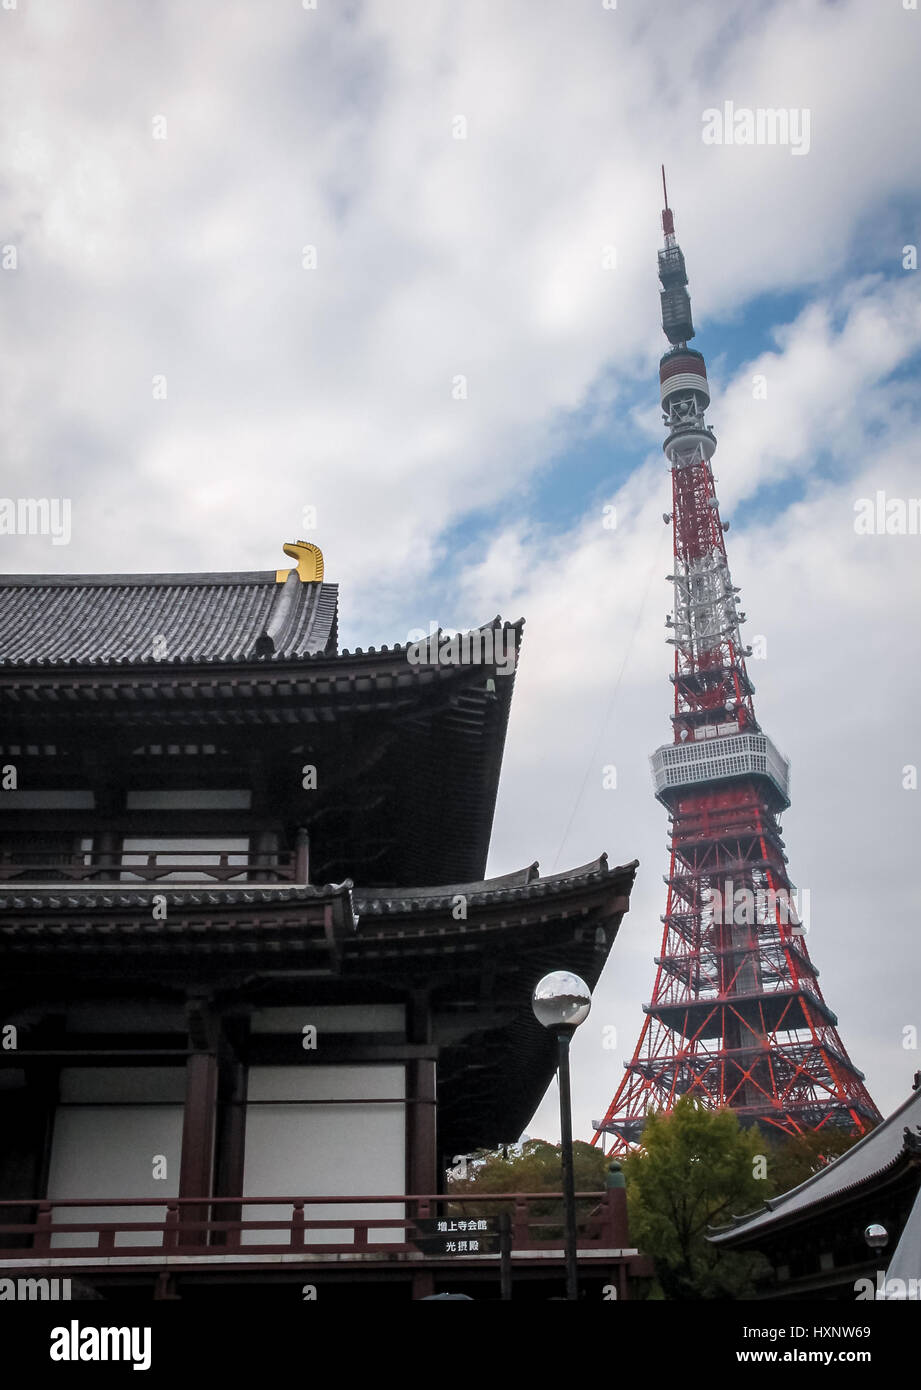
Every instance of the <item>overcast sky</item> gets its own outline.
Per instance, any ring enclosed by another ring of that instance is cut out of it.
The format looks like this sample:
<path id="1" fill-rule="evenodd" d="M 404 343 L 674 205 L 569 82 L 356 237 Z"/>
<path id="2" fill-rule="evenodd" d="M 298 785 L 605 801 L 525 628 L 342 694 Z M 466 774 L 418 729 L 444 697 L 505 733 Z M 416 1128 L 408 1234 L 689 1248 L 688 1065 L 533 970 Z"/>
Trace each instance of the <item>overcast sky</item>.
<path id="1" fill-rule="evenodd" d="M 855 502 L 919 497 L 921 282 L 910 248 L 921 242 L 921 15 L 908 0 L 695 0 L 315 0 L 0 0 L 0 437 L 3 496 L 72 498 L 70 544 L 42 536 L 0 537 L 3 573 L 275 569 L 296 534 L 317 541 L 340 588 L 342 645 L 405 641 L 411 628 L 527 618 L 489 866 L 497 874 L 539 859 L 545 872 L 595 859 L 641 860 L 633 902 L 574 1050 L 576 1134 L 606 1109 L 640 1029 L 665 907 L 666 811 L 653 799 L 647 756 L 670 737 L 669 536 L 661 515 L 671 503 L 657 393 L 660 164 L 664 161 L 713 395 L 714 460 L 734 582 L 766 654 L 750 663 L 760 723 L 792 762 L 792 807 L 783 820 L 792 880 L 810 893 L 809 946 L 847 1046 L 884 1113 L 905 1098 L 921 1056 L 908 1029 L 921 1029 L 918 861 L 920 791 L 903 789 L 904 767 L 919 765 L 919 534 L 857 534 Z M 788 144 L 727 144 L 724 103 L 793 113 Z M 529 1128 L 556 1137 L 555 1088 Z M 603 791 L 602 768 L 614 764 L 618 788 Z"/>

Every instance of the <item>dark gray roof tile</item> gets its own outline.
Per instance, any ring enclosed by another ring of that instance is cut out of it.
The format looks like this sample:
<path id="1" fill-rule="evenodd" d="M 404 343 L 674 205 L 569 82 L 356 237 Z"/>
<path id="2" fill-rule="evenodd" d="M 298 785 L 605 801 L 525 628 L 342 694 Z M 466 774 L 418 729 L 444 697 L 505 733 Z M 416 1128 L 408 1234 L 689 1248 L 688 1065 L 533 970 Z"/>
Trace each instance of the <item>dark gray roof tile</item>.
<path id="1" fill-rule="evenodd" d="M 712 1234 L 709 1239 L 717 1244 L 732 1243 L 732 1236 L 756 1232 L 806 1212 L 876 1177 L 897 1162 L 905 1149 L 905 1128 L 918 1128 L 921 1121 L 921 1089 L 917 1089 L 886 1119 L 851 1148 L 787 1193 L 768 1199 L 760 1211 L 740 1217 L 734 1217 L 735 1227 Z"/>
<path id="2" fill-rule="evenodd" d="M 211 905 L 225 907 L 252 904 L 313 902 L 353 895 L 357 913 L 370 916 L 411 913 L 423 916 L 462 894 L 480 906 L 564 895 L 568 890 L 584 888 L 594 881 L 607 882 L 620 878 L 632 880 L 638 861 L 610 868 L 604 854 L 601 859 L 580 869 L 542 879 L 535 876 L 536 865 L 496 878 L 467 883 L 416 888 L 356 888 L 350 879 L 338 884 L 261 887 L 229 885 L 219 891 L 202 884 L 172 884 L 161 880 L 144 888 L 101 885 L 69 891 L 67 885 L 20 885 L 0 886 L 0 913 L 30 911 L 98 910 L 108 908 L 148 909 L 151 891 L 166 895 L 170 903 L 178 907 L 198 908 Z"/>
<path id="3" fill-rule="evenodd" d="M 0 667 L 172 663 L 210 661 L 223 662 L 293 659 L 335 651 L 337 642 L 337 585 L 323 582 L 301 582 L 293 575 L 283 584 L 276 583 L 275 571 L 240 573 L 179 575 L 0 576 Z M 154 641 L 161 637 L 166 648 L 155 656 Z"/>

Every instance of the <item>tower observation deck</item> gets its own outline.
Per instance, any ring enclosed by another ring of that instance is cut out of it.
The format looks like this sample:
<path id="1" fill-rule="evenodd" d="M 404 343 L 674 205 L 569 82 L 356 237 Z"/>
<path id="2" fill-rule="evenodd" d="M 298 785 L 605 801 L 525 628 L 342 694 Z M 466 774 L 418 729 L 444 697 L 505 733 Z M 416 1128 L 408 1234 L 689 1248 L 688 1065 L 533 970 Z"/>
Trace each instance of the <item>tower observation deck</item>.
<path id="1" fill-rule="evenodd" d="M 787 872 L 779 815 L 789 806 L 789 764 L 757 721 L 740 626 L 745 620 L 738 588 L 732 583 L 711 463 L 717 440 L 704 415 L 710 403 L 705 358 L 687 343 L 694 335 L 686 269 L 666 195 L 663 222 L 665 244 L 658 254 L 663 330 L 671 345 L 660 361 L 661 402 L 666 433 L 663 447 L 672 475 L 672 510 L 663 516 L 673 533 L 673 607 L 666 619 L 667 642 L 674 648 L 672 740 L 656 750 L 651 760 L 656 798 L 668 809 L 671 826 L 666 908 L 652 994 L 637 1046 L 594 1138 L 618 1153 L 638 1143 L 648 1113 L 670 1110 L 684 1093 L 736 1111 L 741 1121 L 789 1135 L 835 1127 L 860 1135 L 879 1121 L 879 1114 L 837 1031 L 837 1019 L 825 1002 L 806 943 L 808 916 Z"/>

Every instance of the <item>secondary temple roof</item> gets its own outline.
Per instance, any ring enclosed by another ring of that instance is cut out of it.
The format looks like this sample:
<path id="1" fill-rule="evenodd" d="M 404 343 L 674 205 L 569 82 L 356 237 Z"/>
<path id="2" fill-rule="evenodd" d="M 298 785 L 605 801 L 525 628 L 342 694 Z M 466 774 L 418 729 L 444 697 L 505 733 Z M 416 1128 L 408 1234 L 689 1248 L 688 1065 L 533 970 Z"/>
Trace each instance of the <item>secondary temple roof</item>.
<path id="1" fill-rule="evenodd" d="M 735 1217 L 733 1226 L 712 1234 L 709 1239 L 716 1245 L 748 1245 L 761 1235 L 797 1221 L 809 1219 L 824 1208 L 831 1207 L 847 1195 L 879 1180 L 882 1176 L 921 1155 L 921 1086 L 885 1120 L 850 1149 L 795 1188 L 779 1196 L 767 1200 L 761 1210 L 745 1216 Z"/>
<path id="2" fill-rule="evenodd" d="M 29 981 L 41 980 L 40 998 L 68 1000 L 76 978 L 85 992 L 110 988 L 114 961 L 120 990 L 142 987 L 173 995 L 190 981 L 219 980 L 221 997 L 229 1003 L 259 980 L 266 989 L 310 975 L 314 1002 L 361 996 L 402 998 L 407 989 L 423 989 L 431 997 L 436 1025 L 431 1045 L 439 1048 L 439 1130 L 448 1152 L 516 1139 L 551 1081 L 558 1061 L 555 1037 L 534 1019 L 529 999 L 536 978 L 565 964 L 595 988 L 628 905 L 637 865 L 609 866 L 605 855 L 581 868 L 541 878 L 535 865 L 495 879 L 417 889 L 363 889 L 350 883 L 298 886 L 155 884 L 144 889 L 123 883 L 91 884 L 81 891 L 68 885 L 4 885 L 0 892 L 0 957 L 8 979 L 22 971 Z M 150 914 L 151 888 L 164 896 L 169 912 L 160 919 Z M 460 894 L 465 900 L 465 914 L 458 919 L 451 910 Z"/>

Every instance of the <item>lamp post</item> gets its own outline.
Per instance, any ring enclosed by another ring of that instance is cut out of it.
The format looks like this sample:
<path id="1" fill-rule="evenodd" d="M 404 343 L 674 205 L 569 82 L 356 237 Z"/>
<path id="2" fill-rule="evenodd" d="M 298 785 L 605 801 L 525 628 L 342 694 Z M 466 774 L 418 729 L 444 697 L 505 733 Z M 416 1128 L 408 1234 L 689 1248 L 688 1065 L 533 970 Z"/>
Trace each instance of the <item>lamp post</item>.
<path id="1" fill-rule="evenodd" d="M 888 1244 L 889 1236 L 886 1227 L 879 1223 L 872 1223 L 865 1228 L 864 1237 L 867 1245 L 873 1250 L 883 1249 Z"/>
<path id="2" fill-rule="evenodd" d="M 544 976 L 535 988 L 532 998 L 533 1012 L 540 1023 L 555 1032 L 558 1044 L 562 1172 L 565 1222 L 566 1298 L 570 1300 L 578 1299 L 577 1240 L 573 1159 L 569 1054 L 571 1036 L 591 1011 L 591 994 L 583 979 L 569 972 L 557 971 Z"/>
<path id="3" fill-rule="evenodd" d="M 874 1222 L 865 1227 L 864 1238 L 867 1245 L 874 1253 L 883 1251 L 889 1242 L 889 1233 L 886 1227 L 880 1223 Z M 887 1296 L 887 1283 L 883 1271 L 877 1270 L 877 1288 L 875 1294 L 875 1300 L 885 1300 Z"/>

